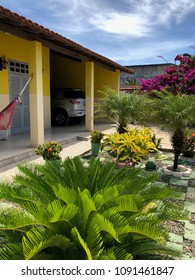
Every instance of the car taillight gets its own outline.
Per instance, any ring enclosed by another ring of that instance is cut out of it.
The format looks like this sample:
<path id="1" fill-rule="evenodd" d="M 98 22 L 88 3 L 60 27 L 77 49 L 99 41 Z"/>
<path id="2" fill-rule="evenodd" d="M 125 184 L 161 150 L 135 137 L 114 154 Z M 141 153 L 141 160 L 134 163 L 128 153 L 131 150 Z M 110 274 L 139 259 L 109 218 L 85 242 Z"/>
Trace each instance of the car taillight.
<path id="1" fill-rule="evenodd" d="M 68 101 L 70 101 L 70 103 L 75 104 L 80 104 L 80 102 L 81 101 L 72 99 Z"/>

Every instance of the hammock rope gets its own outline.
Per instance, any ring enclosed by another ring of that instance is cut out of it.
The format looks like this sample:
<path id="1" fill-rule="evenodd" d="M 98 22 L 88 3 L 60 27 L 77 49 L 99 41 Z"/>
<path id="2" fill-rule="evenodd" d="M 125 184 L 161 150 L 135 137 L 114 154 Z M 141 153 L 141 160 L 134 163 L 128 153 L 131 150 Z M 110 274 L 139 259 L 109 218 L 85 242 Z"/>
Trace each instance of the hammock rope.
<path id="1" fill-rule="evenodd" d="M 17 103 L 21 103 L 21 97 L 26 88 L 30 82 L 32 78 L 32 73 L 30 77 L 28 80 L 25 85 L 17 96 L 0 112 L 0 130 L 9 130 L 11 127 L 11 125 L 13 118 L 14 113 Z"/>

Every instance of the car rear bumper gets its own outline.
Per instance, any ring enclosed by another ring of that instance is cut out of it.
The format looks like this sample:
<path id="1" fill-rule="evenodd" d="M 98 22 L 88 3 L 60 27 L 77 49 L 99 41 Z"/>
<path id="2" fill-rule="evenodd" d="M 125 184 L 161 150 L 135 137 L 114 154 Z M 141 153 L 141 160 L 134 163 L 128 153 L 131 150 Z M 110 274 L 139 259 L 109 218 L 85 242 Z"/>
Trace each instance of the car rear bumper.
<path id="1" fill-rule="evenodd" d="M 85 116 L 85 111 L 79 110 L 77 111 L 69 111 L 68 114 L 69 117 L 81 117 Z"/>

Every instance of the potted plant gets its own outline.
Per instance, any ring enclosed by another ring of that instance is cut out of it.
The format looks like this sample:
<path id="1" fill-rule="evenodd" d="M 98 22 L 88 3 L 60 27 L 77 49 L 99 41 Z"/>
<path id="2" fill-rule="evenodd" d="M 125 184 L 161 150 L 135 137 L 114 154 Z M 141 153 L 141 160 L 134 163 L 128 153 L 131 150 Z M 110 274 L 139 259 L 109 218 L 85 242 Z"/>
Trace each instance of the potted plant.
<path id="1" fill-rule="evenodd" d="M 36 155 L 40 155 L 44 158 L 43 159 L 47 161 L 47 162 L 50 161 L 49 165 L 55 163 L 58 165 L 61 165 L 61 159 L 60 152 L 61 152 L 63 148 L 62 145 L 57 142 L 53 141 L 48 141 L 42 144 L 38 145 L 37 150 L 36 148 L 35 153 Z M 59 162 L 57 163 L 55 162 Z"/>
<path id="2" fill-rule="evenodd" d="M 104 135 L 101 131 L 97 130 L 92 130 L 90 133 L 91 144 L 92 156 L 96 156 L 94 157 L 98 156 L 101 145 L 101 140 L 102 140 Z"/>
<path id="3" fill-rule="evenodd" d="M 145 170 L 150 171 L 156 171 L 157 170 L 157 166 L 154 159 L 150 158 L 149 158 L 145 165 Z"/>

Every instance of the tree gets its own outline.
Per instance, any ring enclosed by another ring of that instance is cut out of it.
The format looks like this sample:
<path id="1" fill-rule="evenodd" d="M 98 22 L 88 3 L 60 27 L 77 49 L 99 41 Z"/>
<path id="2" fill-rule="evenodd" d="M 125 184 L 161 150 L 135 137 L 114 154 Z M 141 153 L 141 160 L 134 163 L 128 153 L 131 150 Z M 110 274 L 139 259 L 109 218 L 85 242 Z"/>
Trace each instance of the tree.
<path id="1" fill-rule="evenodd" d="M 155 94 L 158 98 L 153 98 L 149 100 L 148 107 L 149 108 L 148 113 L 148 119 L 153 122 L 161 125 L 165 127 L 171 131 L 171 142 L 173 147 L 174 153 L 174 159 L 173 170 L 177 170 L 178 166 L 178 161 L 180 153 L 181 154 L 184 142 L 184 131 L 186 127 L 195 122 L 195 114 L 194 116 L 195 108 L 195 96 L 191 95 L 191 96 L 185 94 L 177 93 L 175 96 L 167 91 L 159 92 L 156 91 Z"/>
<path id="2" fill-rule="evenodd" d="M 178 208 L 178 204 L 169 200 L 180 193 L 163 185 L 155 184 L 157 174 L 147 174 L 139 169 L 135 169 L 130 172 L 126 169 L 116 169 L 116 165 L 110 162 L 102 164 L 99 159 L 91 158 L 87 168 L 80 158 L 66 159 L 59 170 L 49 162 L 45 165 L 19 166 L 21 174 L 16 175 L 12 183 L 0 183 L 0 259 L 69 259 L 91 259 L 95 260 L 100 259 L 159 259 L 174 257 L 179 253 L 166 246 L 168 232 L 164 225 L 164 221 L 186 219 L 187 217 L 182 205 Z"/>
<path id="3" fill-rule="evenodd" d="M 106 87 L 104 91 L 102 93 L 104 94 L 104 98 L 102 102 L 103 103 L 96 104 L 97 109 L 97 113 L 99 118 L 108 119 L 112 121 L 116 124 L 117 128 L 117 131 L 120 133 L 126 132 L 129 124 L 140 120 L 143 116 L 144 100 L 144 96 L 140 95 L 135 92 L 131 94 L 126 93 L 122 92 L 118 92 L 114 90 L 109 87 Z"/>
<path id="4" fill-rule="evenodd" d="M 174 65 L 165 69 L 165 73 L 163 74 L 147 80 L 141 79 L 139 79 L 141 83 L 141 90 L 151 91 L 154 90 L 160 91 L 165 89 L 175 95 L 178 93 L 189 94 L 195 94 L 195 56 L 191 56 L 187 54 L 182 54 L 184 55 L 178 55 L 175 57 L 175 61 L 180 61 L 179 65 Z"/>

